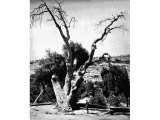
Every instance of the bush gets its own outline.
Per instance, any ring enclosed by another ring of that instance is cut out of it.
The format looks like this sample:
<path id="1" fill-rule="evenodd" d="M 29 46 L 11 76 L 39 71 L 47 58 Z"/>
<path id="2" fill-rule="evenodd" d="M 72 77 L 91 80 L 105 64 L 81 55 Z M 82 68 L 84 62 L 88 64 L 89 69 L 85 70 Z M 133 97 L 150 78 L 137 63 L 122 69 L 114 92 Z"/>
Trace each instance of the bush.
<path id="1" fill-rule="evenodd" d="M 40 83 L 36 82 L 35 83 L 36 78 L 36 74 L 31 74 L 30 77 L 30 103 L 33 103 L 40 93 L 42 88 L 42 85 Z M 52 100 L 53 101 L 55 101 L 56 98 L 53 90 L 52 86 L 48 86 L 46 89 L 46 91 Z M 51 102 L 51 101 L 46 94 L 43 94 L 43 97 L 38 100 L 37 102 Z M 42 75 L 41 73 L 40 75 Z"/>
<path id="2" fill-rule="evenodd" d="M 41 67 L 35 72 L 35 76 L 36 76 L 35 82 L 42 84 L 48 85 L 52 87 L 51 78 L 52 74 L 56 74 L 58 76 L 62 86 L 64 85 L 64 81 L 66 74 L 67 70 L 66 72 L 66 67 L 65 60 L 63 56 L 55 52 L 50 52 L 52 51 L 48 50 L 46 51 L 47 55 L 45 59 L 42 59 L 42 62 L 40 59 L 40 63 Z"/>
<path id="3" fill-rule="evenodd" d="M 122 93 L 124 93 L 125 97 L 126 95 L 127 101 L 130 96 L 130 83 L 128 75 L 126 68 L 117 66 L 112 66 L 108 69 L 109 68 L 103 68 L 101 74 L 101 76 L 103 80 L 103 86 L 104 84 L 103 92 L 107 99 L 112 91 L 114 95 L 117 96 Z"/>
<path id="4" fill-rule="evenodd" d="M 31 79 L 30 77 L 30 103 L 33 103 L 36 98 L 39 94 L 40 92 L 40 87 L 39 89 L 38 85 L 35 84 L 33 80 L 33 74 Z"/>
<path id="5" fill-rule="evenodd" d="M 120 101 L 117 96 L 114 95 L 113 92 L 111 92 L 107 100 L 107 104 L 108 102 L 110 106 L 114 106 L 119 107 L 120 105 Z"/>
<path id="6" fill-rule="evenodd" d="M 51 98 L 51 99 L 55 100 L 55 96 L 52 85 L 51 80 L 52 73 L 53 74 L 55 74 L 59 76 L 61 85 L 62 87 L 64 84 L 64 79 L 66 75 L 66 69 L 65 60 L 63 56 L 55 52 L 52 52 L 49 50 L 46 51 L 47 55 L 45 59 L 43 59 L 39 60 L 39 64 L 42 66 L 37 70 L 36 70 L 34 75 L 33 73 L 30 77 L 30 102 L 34 102 L 34 101 L 39 94 L 41 90 L 41 87 L 47 85 L 47 89 L 46 90 L 49 95 Z M 39 102 L 46 102 L 51 101 L 45 93 L 41 99 L 39 99 Z"/>
<path id="7" fill-rule="evenodd" d="M 83 82 L 78 90 L 78 94 L 80 94 L 80 98 L 84 98 L 90 96 L 94 96 L 94 83 L 91 81 L 86 81 L 88 82 Z"/>

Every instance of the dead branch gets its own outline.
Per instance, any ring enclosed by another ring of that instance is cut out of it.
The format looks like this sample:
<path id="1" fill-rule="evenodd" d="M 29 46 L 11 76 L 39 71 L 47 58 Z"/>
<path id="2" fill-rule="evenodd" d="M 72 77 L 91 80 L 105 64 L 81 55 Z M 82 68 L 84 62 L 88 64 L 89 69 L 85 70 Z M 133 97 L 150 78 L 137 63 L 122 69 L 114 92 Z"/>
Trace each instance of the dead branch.
<path id="1" fill-rule="evenodd" d="M 101 21 L 100 22 L 101 25 L 102 23 L 108 21 L 106 20 L 110 20 L 110 24 L 107 25 L 104 30 L 100 38 L 99 38 L 94 41 L 94 45 L 95 44 L 100 41 L 104 39 L 110 32 L 111 34 L 111 31 L 118 28 L 119 29 L 123 27 L 123 25 L 118 26 L 110 28 L 112 25 L 120 19 L 124 18 L 124 14 L 122 11 L 121 13 L 116 16 L 117 17 L 113 16 L 113 18 L 109 19 L 109 18 L 105 20 Z"/>
<path id="2" fill-rule="evenodd" d="M 66 32 L 68 40 L 70 39 L 70 36 L 68 27 L 66 23 L 66 20 L 64 16 L 65 16 L 65 12 L 64 14 L 63 11 L 59 11 L 61 10 L 58 11 L 61 19 L 64 25 Z M 59 3 L 59 5 L 61 9 L 61 5 Z"/>
<path id="3" fill-rule="evenodd" d="M 68 22 L 68 26 L 70 29 L 71 23 L 73 23 L 73 27 L 75 23 L 78 22 L 75 18 L 76 17 L 72 17 L 70 20 L 69 24 Z"/>
<path id="4" fill-rule="evenodd" d="M 115 18 L 105 18 L 105 19 L 100 21 L 97 25 L 97 26 L 101 26 L 102 24 L 103 23 L 107 21 L 110 21 L 114 19 Z"/>
<path id="5" fill-rule="evenodd" d="M 36 21 L 40 20 L 40 25 L 42 21 L 42 17 L 44 13 L 48 12 L 45 7 L 45 6 L 44 2 L 43 4 L 40 4 L 37 8 L 33 8 L 35 9 L 30 13 L 31 23 L 31 27 Z"/>
<path id="6" fill-rule="evenodd" d="M 124 18 L 125 20 L 125 14 L 127 13 L 123 12 L 119 12 L 121 13 L 116 15 L 117 16 L 112 15 L 112 18 L 106 18 L 100 21 L 97 25 L 100 26 L 104 23 L 106 23 L 108 21 L 113 21 L 114 23 L 115 19 L 116 21 L 121 18 Z M 112 22 L 107 26 L 108 28 L 110 24 L 113 24 Z"/>
<path id="7" fill-rule="evenodd" d="M 98 60 L 96 61 L 92 61 L 96 48 L 96 44 L 100 41 L 102 41 L 106 38 L 109 33 L 111 33 L 111 31 L 115 29 L 119 29 L 123 28 L 123 25 L 116 26 L 114 27 L 110 27 L 116 22 L 120 19 L 124 18 L 124 13 L 122 12 L 116 16 L 113 16 L 113 18 L 106 18 L 105 20 L 101 21 L 100 22 L 101 25 L 103 22 L 110 21 L 110 23 L 105 27 L 103 32 L 101 36 L 99 36 L 101 37 L 95 40 L 94 41 L 91 46 L 91 51 L 89 57 L 89 58 L 85 63 L 84 65 L 80 67 L 79 71 L 79 75 L 82 76 L 86 73 L 86 69 L 91 65 L 96 62 L 98 62 Z M 103 56 L 105 55 L 109 55 L 108 53 L 104 53 L 100 58 L 99 60 L 105 57 Z"/>
<path id="8" fill-rule="evenodd" d="M 56 0 L 55 3 L 57 5 L 52 6 L 48 6 L 43 0 L 41 0 L 43 3 L 32 11 L 31 14 L 31 18 L 32 18 L 31 20 L 33 23 L 38 20 L 42 21 L 42 15 L 47 12 L 48 12 L 51 18 L 49 21 L 51 21 L 51 19 L 52 19 L 62 38 L 65 43 L 68 50 L 68 57 L 66 61 L 67 69 L 67 73 L 66 77 L 69 77 L 69 83 L 71 80 L 71 76 L 73 76 L 73 72 L 72 68 L 73 64 L 72 59 L 72 53 L 71 48 L 69 42 L 70 38 L 69 27 L 67 27 L 71 25 L 68 25 L 67 16 L 68 16 L 66 12 L 62 9 L 61 4 L 62 3 Z M 71 24 L 72 20 L 73 22 L 74 20 L 72 17 L 71 20 L 69 24 Z M 66 28 L 65 29 L 65 31 L 62 30 L 62 27 Z M 61 23 L 63 24 L 60 24 Z"/>
<path id="9" fill-rule="evenodd" d="M 78 72 L 80 76 L 82 76 L 86 73 L 86 69 L 92 64 L 92 61 L 96 47 L 96 44 L 92 44 L 91 49 L 91 51 L 89 55 L 89 59 L 87 60 L 83 66 L 81 66 Z"/>
<path id="10" fill-rule="evenodd" d="M 31 18 L 32 17 L 33 17 L 41 15 L 45 13 L 45 12 L 49 12 L 47 11 L 43 11 L 41 12 L 40 12 L 32 14 Z"/>

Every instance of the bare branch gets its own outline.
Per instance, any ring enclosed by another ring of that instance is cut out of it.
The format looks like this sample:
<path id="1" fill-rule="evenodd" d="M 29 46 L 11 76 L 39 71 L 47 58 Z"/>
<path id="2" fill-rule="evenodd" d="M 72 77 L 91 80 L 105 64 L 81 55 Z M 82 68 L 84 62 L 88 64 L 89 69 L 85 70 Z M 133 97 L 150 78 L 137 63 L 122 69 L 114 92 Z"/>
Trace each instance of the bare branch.
<path id="1" fill-rule="evenodd" d="M 114 19 L 115 18 L 105 18 L 105 19 L 100 21 L 97 25 L 97 26 L 101 26 L 102 24 L 103 23 L 107 21 L 110 21 Z"/>
<path id="2" fill-rule="evenodd" d="M 117 17 L 113 16 L 113 18 L 109 19 L 108 17 L 106 20 L 110 20 L 110 24 L 109 24 L 105 27 L 104 31 L 101 36 L 101 37 L 95 40 L 94 42 L 95 44 L 100 41 L 104 39 L 104 37 L 108 35 L 111 31 L 112 30 L 117 28 L 121 28 L 121 26 L 117 27 L 119 26 L 111 28 L 110 28 L 114 23 L 120 19 L 124 18 L 124 14 L 122 11 L 121 13 L 116 16 Z M 102 24 L 102 22 L 101 20 L 100 24 Z M 103 22 L 106 22 L 105 19 Z"/>
<path id="3" fill-rule="evenodd" d="M 73 28 L 75 23 L 75 22 L 79 22 L 74 18 L 76 17 L 72 17 L 70 20 L 69 24 L 68 22 L 68 26 L 70 29 L 71 23 L 73 23 Z"/>
<path id="4" fill-rule="evenodd" d="M 33 23 L 39 20 L 40 20 L 41 23 L 42 19 L 42 15 L 46 12 L 48 12 L 55 24 L 60 33 L 60 34 L 64 41 L 67 46 L 68 50 L 70 47 L 68 41 L 70 37 L 69 32 L 67 25 L 65 25 L 66 17 L 65 19 L 66 14 L 65 11 L 63 11 L 61 6 L 59 2 L 56 1 L 56 2 L 58 5 L 58 7 L 54 6 L 53 6 L 49 8 L 47 4 L 42 0 L 40 0 L 44 3 L 40 5 L 31 12 L 31 22 Z M 66 30 L 67 34 L 67 38 L 64 34 L 62 30 L 61 25 L 59 25 L 57 21 L 61 21 L 64 23 Z M 53 13 L 58 13 L 57 15 Z M 58 20 L 55 19 L 57 18 Z"/>
<path id="5" fill-rule="evenodd" d="M 92 44 L 91 49 L 91 51 L 89 55 L 89 59 L 86 61 L 84 65 L 79 68 L 78 72 L 80 76 L 82 76 L 86 73 L 86 69 L 91 65 L 92 65 L 92 61 L 96 47 L 96 44 Z"/>
<path id="6" fill-rule="evenodd" d="M 46 6 L 44 4 L 40 4 L 37 8 L 33 8 L 35 9 L 31 12 L 31 14 L 35 12 L 35 11 L 40 12 L 38 11 L 44 7 Z"/>
<path id="7" fill-rule="evenodd" d="M 30 13 L 31 23 L 31 27 L 36 21 L 40 20 L 40 25 L 42 21 L 42 17 L 44 13 L 48 12 L 45 7 L 45 6 L 44 2 L 43 4 L 40 4 L 37 8 L 33 8 L 35 9 Z"/>
<path id="8" fill-rule="evenodd" d="M 59 19 L 63 22 L 66 32 L 68 40 L 70 39 L 70 36 L 68 27 L 66 23 L 66 17 L 67 15 L 65 11 L 63 10 L 62 9 L 61 5 L 58 1 L 57 3 L 59 7 L 55 9 L 59 10 L 58 11 L 60 18 Z"/>
<path id="9" fill-rule="evenodd" d="M 59 20 L 62 21 L 62 19 L 57 15 L 54 16 Z"/>
<path id="10" fill-rule="evenodd" d="M 49 12 L 47 11 L 42 11 L 42 12 L 31 14 L 31 17 L 33 17 L 41 15 L 45 13 L 45 12 Z"/>
<path id="11" fill-rule="evenodd" d="M 119 29 L 123 27 L 123 25 L 112 27 L 110 26 L 114 26 L 112 25 L 120 19 L 125 17 L 124 16 L 123 12 L 121 12 L 121 13 L 116 16 L 117 17 L 113 16 L 113 18 L 106 18 L 105 20 L 101 21 L 100 22 L 101 25 L 103 22 L 110 21 L 110 23 L 105 27 L 103 32 L 100 38 L 99 38 L 95 40 L 94 41 L 91 46 L 91 51 L 89 57 L 89 58 L 85 63 L 84 65 L 80 67 L 79 71 L 79 75 L 82 76 L 86 73 L 86 69 L 91 65 L 96 62 L 98 62 L 96 61 L 92 61 L 96 48 L 96 44 L 100 41 L 102 41 L 106 38 L 109 33 L 111 33 L 111 31 L 115 29 Z M 99 61 L 100 59 L 104 58 L 104 55 L 109 55 L 108 53 L 104 53 L 100 58 L 98 61 Z"/>

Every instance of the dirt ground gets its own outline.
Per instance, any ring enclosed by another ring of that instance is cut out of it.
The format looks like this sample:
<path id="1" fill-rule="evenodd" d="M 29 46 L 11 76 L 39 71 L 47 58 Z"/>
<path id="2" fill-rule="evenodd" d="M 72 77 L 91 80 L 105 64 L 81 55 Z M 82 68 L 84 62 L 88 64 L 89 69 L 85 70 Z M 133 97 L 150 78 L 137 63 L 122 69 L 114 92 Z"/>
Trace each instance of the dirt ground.
<path id="1" fill-rule="evenodd" d="M 73 112 L 69 113 L 64 113 L 58 112 L 56 108 L 54 107 L 56 106 L 50 105 L 45 105 L 41 106 L 34 106 L 30 107 L 30 120 L 128 120 L 130 119 L 130 115 L 129 113 L 123 114 L 125 113 L 116 113 L 113 115 L 107 114 L 107 109 L 106 111 L 98 110 L 89 110 L 89 114 L 87 114 L 87 111 L 85 109 L 77 110 Z"/>

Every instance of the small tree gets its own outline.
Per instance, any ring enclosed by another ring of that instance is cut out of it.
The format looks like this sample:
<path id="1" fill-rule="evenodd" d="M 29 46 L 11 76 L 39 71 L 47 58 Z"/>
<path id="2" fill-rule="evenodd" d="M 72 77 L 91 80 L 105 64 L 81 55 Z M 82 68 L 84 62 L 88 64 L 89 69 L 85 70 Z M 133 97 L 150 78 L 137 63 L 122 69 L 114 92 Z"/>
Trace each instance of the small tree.
<path id="1" fill-rule="evenodd" d="M 44 14 L 49 14 L 51 18 L 50 20 L 53 21 L 60 34 L 60 35 L 64 42 L 66 47 L 67 53 L 67 58 L 65 59 L 66 69 L 66 73 L 64 86 L 65 87 L 61 88 L 60 80 L 60 76 L 56 71 L 63 68 L 57 66 L 57 67 L 58 68 L 54 67 L 56 69 L 52 69 L 52 75 L 51 79 L 53 88 L 54 89 L 58 105 L 61 110 L 67 110 L 73 109 L 76 107 L 76 103 L 78 99 L 79 94 L 77 94 L 79 88 L 84 80 L 83 77 L 85 75 L 86 71 L 87 68 L 105 56 L 103 55 L 109 55 L 105 52 L 99 59 L 94 61 L 93 58 L 96 48 L 96 44 L 101 41 L 105 40 L 105 39 L 108 35 L 110 33 L 114 30 L 119 29 L 123 29 L 123 25 L 119 25 L 115 26 L 114 24 L 120 19 L 124 19 L 124 13 L 122 12 L 111 18 L 107 18 L 102 21 L 101 20 L 99 26 L 107 21 L 108 24 L 106 25 L 102 34 L 100 37 L 94 40 L 91 46 L 91 50 L 88 59 L 84 64 L 79 67 L 78 68 L 76 77 L 73 77 L 73 70 L 74 72 L 73 61 L 73 53 L 71 45 L 70 37 L 70 33 L 69 29 L 72 23 L 75 23 L 76 19 L 72 16 L 70 20 L 67 19 L 68 17 L 67 13 L 62 9 L 61 2 L 57 1 L 54 2 L 57 4 L 53 4 L 55 5 L 49 7 L 45 1 L 41 0 L 43 4 L 41 4 L 31 12 L 31 22 L 32 24 L 39 20 L 41 21 Z M 75 80 L 73 81 L 75 81 L 73 85 L 71 85 L 71 81 Z"/>

